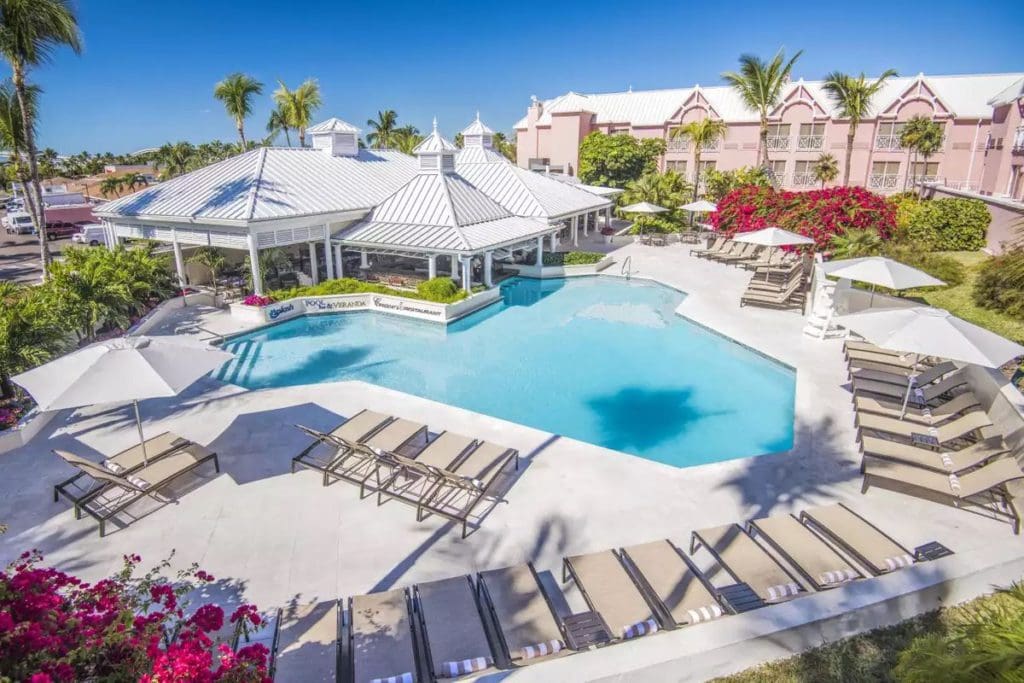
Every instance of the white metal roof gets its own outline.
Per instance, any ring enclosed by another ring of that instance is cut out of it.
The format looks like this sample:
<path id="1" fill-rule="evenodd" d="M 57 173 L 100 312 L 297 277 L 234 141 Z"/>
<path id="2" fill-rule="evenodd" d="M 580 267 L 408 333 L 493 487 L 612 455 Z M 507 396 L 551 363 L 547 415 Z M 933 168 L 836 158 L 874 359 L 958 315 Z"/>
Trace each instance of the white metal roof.
<path id="1" fill-rule="evenodd" d="M 307 134 L 336 133 L 351 133 L 358 134 L 361 130 L 355 126 L 335 117 L 332 117 L 322 122 L 309 127 L 306 131 Z"/>
<path id="2" fill-rule="evenodd" d="M 512 163 L 503 155 L 492 148 L 485 147 L 478 145 L 471 145 L 465 147 L 459 151 L 456 160 L 456 164 L 508 163 Z"/>
<path id="3" fill-rule="evenodd" d="M 461 131 L 464 136 L 475 135 L 493 135 L 494 131 L 480 121 L 479 111 L 477 112 L 475 120 L 471 124 Z"/>
<path id="4" fill-rule="evenodd" d="M 97 207 L 95 214 L 105 217 L 128 217 L 212 219 L 244 222 L 365 209 L 374 206 L 416 175 L 417 163 L 414 158 L 396 151 L 376 150 L 360 150 L 356 156 L 333 156 L 325 151 L 308 148 L 259 148 L 167 181 Z"/>
<path id="5" fill-rule="evenodd" d="M 687 88 L 592 94 L 569 93 L 543 101 L 543 113 L 538 121 L 538 125 L 550 125 L 552 114 L 584 112 L 594 113 L 597 124 L 628 123 L 634 126 L 661 126 L 677 117 L 680 108 L 698 91 L 722 119 L 731 122 L 757 121 L 757 114 L 748 108 L 730 86 L 695 86 Z M 987 116 L 991 114 L 989 100 L 1023 77 L 1024 73 L 923 76 L 923 81 L 957 116 L 968 117 Z M 890 78 L 876 100 L 876 112 L 882 112 L 918 80 L 919 76 Z M 834 115 L 834 107 L 822 90 L 822 81 L 793 81 L 784 94 L 783 99 L 796 87 L 803 85 L 830 115 Z M 524 117 L 515 124 L 515 129 L 526 129 L 528 120 Z"/>
<path id="6" fill-rule="evenodd" d="M 995 106 L 1001 106 L 1015 101 L 1024 95 L 1024 76 L 1014 82 L 1009 86 L 989 100 L 988 104 Z"/>
<path id="7" fill-rule="evenodd" d="M 414 155 L 448 152 L 457 152 L 458 148 L 454 144 L 443 137 L 437 130 L 437 121 L 435 117 L 433 124 L 433 131 L 420 143 L 413 149 Z"/>

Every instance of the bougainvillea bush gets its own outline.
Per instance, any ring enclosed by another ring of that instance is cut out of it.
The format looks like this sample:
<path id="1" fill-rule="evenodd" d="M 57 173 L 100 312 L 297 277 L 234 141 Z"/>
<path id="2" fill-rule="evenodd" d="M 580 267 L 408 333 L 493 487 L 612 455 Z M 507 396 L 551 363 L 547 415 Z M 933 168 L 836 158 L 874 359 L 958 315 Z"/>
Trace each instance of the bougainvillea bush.
<path id="1" fill-rule="evenodd" d="M 213 582 L 213 577 L 195 567 L 179 573 L 174 583 L 161 576 L 167 562 L 141 576 L 135 576 L 140 557 L 126 555 L 123 569 L 111 578 L 90 584 L 55 569 L 43 566 L 40 554 L 27 552 L 0 574 L 0 681 L 28 681 L 35 683 L 82 681 L 141 681 L 148 683 L 270 681 L 267 671 L 268 649 L 261 644 L 249 644 L 235 651 L 214 639 L 225 627 L 225 611 L 215 604 L 205 604 L 192 611 L 186 597 L 198 587 Z M 228 620 L 237 636 L 259 626 L 261 618 L 252 605 L 242 605 Z"/>
<path id="2" fill-rule="evenodd" d="M 757 230 L 767 227 L 777 227 L 811 237 L 819 251 L 828 251 L 834 236 L 843 234 L 851 228 L 875 230 L 885 241 L 891 237 L 895 228 L 895 208 L 886 202 L 884 197 L 858 187 L 840 187 L 802 192 L 777 191 L 769 187 L 745 186 L 732 191 L 718 202 L 718 211 L 712 215 L 712 223 L 719 232 L 730 237 L 737 233 Z"/>

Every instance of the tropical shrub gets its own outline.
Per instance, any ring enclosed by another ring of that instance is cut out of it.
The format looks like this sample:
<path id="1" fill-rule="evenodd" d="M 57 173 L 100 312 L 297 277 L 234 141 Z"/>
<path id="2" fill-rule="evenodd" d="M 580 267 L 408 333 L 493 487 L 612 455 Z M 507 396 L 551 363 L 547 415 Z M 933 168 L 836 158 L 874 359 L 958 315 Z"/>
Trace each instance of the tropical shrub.
<path id="1" fill-rule="evenodd" d="M 840 187 L 802 192 L 777 191 L 769 187 L 745 186 L 732 191 L 718 202 L 718 211 L 712 215 L 712 223 L 720 233 L 731 237 L 738 232 L 745 232 L 770 227 L 778 227 L 810 237 L 815 240 L 816 249 L 824 251 L 830 249 L 834 236 L 844 234 L 851 229 L 873 229 L 882 240 L 888 240 L 895 229 L 895 209 L 881 196 L 859 187 Z"/>
<path id="2" fill-rule="evenodd" d="M 467 294 L 462 290 L 455 287 L 455 291 L 446 297 L 434 299 L 426 296 L 417 291 L 402 290 L 391 288 L 381 284 L 365 282 L 351 278 L 340 278 L 328 280 L 313 286 L 302 286 L 270 292 L 270 297 L 277 301 L 283 301 L 292 298 L 308 296 L 325 296 L 343 294 L 370 293 L 381 294 L 448 304 L 466 298 Z M 431 288 L 444 288 L 447 292 L 452 290 L 442 285 L 432 285 Z M 435 289 L 430 296 L 440 296 L 439 292 Z M 434 278 L 440 280 L 446 278 Z"/>
<path id="3" fill-rule="evenodd" d="M 834 236 L 831 243 L 833 259 L 844 259 L 864 257 L 876 255 L 881 251 L 884 243 L 877 231 L 871 228 L 851 228 L 844 233 Z"/>
<path id="4" fill-rule="evenodd" d="M 676 232 L 683 228 L 688 217 L 687 213 L 679 209 L 682 204 L 687 203 L 692 195 L 692 185 L 687 182 L 684 177 L 673 171 L 662 173 L 654 172 L 646 173 L 638 179 L 627 183 L 625 190 L 620 196 L 618 202 L 619 206 L 627 206 L 635 203 L 648 202 L 671 210 L 653 215 L 629 215 L 634 221 L 633 232 Z"/>
<path id="5" fill-rule="evenodd" d="M 267 306 L 275 302 L 275 297 L 263 296 L 256 294 L 250 294 L 243 299 L 243 304 L 247 306 L 262 307 Z"/>
<path id="6" fill-rule="evenodd" d="M 974 302 L 983 308 L 1000 311 L 1018 318 L 1024 319 L 1024 248 L 1018 248 L 989 260 L 980 267 L 972 294 Z"/>
<path id="7" fill-rule="evenodd" d="M 417 285 L 417 292 L 421 298 L 429 301 L 440 302 L 447 302 L 452 301 L 459 297 L 460 289 L 456 283 L 449 277 L 440 276 L 422 282 Z"/>
<path id="8" fill-rule="evenodd" d="M 892 259 L 923 271 L 936 278 L 940 279 L 948 286 L 956 286 L 963 283 L 966 277 L 964 265 L 952 257 L 938 253 L 926 251 L 913 244 L 889 243 L 882 248 L 882 254 Z M 918 291 L 928 289 L 935 288 L 918 288 Z"/>
<path id="9" fill-rule="evenodd" d="M 583 183 L 620 188 L 625 187 L 629 181 L 636 180 L 646 173 L 655 172 L 659 158 L 666 152 L 666 142 L 659 138 L 646 138 L 641 140 L 629 135 L 618 134 L 609 135 L 596 131 L 586 136 L 580 145 L 578 176 Z"/>
<path id="10" fill-rule="evenodd" d="M 766 187 L 770 186 L 770 181 L 763 168 L 745 166 L 731 170 L 708 169 L 704 175 L 705 196 L 711 201 L 718 202 L 730 192 L 740 187 L 747 186 L 757 186 Z"/>
<path id="11" fill-rule="evenodd" d="M 10 282 L 0 282 L 0 397 L 10 400 L 15 398 L 16 392 L 10 378 L 15 374 L 24 371 L 49 360 L 67 345 L 66 333 L 54 307 L 48 304 L 45 288 L 39 287 L 23 287 Z M 0 409 L 0 429 L 16 421 L 21 413 L 10 406 Z"/>
<path id="12" fill-rule="evenodd" d="M 912 242 L 932 251 L 973 251 L 983 248 L 986 243 L 986 234 L 991 218 L 985 203 L 980 200 L 965 198 L 946 198 L 927 200 L 919 200 L 905 193 L 892 201 L 896 207 L 898 238 Z"/>
<path id="13" fill-rule="evenodd" d="M 223 608 L 210 602 L 192 610 L 187 596 L 200 587 L 210 584 L 215 578 L 193 566 L 171 582 L 160 574 L 169 567 L 168 561 L 140 577 L 135 571 L 142 558 L 126 555 L 122 571 L 93 585 L 53 568 L 42 566 L 40 554 L 27 552 L 0 574 L 0 680 L 42 683 L 81 681 L 142 681 L 150 683 L 178 681 L 219 682 L 270 681 L 267 671 L 268 649 L 261 644 L 251 644 L 234 651 L 225 643 L 215 641 L 216 634 L 224 628 L 225 614 Z M 253 605 L 243 605 L 229 617 L 237 636 L 259 626 L 262 620 Z"/>
<path id="14" fill-rule="evenodd" d="M 543 265 L 548 266 L 592 265 L 597 263 L 604 259 L 606 255 L 598 252 L 570 251 L 572 252 L 547 252 L 543 254 Z"/>

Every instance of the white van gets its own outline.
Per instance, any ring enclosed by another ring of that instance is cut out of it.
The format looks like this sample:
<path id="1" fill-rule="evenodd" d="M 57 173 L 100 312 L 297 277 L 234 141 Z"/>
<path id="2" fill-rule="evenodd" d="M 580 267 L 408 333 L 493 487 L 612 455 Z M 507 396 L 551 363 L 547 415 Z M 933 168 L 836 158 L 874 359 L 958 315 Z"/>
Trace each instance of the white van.
<path id="1" fill-rule="evenodd" d="M 105 228 L 102 224 L 87 224 L 82 226 L 81 231 L 76 233 L 71 236 L 71 240 L 75 243 L 92 246 L 106 245 L 107 234 Z"/>
<path id="2" fill-rule="evenodd" d="M 6 215 L 3 219 L 4 226 L 8 234 L 32 234 L 34 230 L 34 224 L 30 215 L 26 212 L 14 212 Z"/>

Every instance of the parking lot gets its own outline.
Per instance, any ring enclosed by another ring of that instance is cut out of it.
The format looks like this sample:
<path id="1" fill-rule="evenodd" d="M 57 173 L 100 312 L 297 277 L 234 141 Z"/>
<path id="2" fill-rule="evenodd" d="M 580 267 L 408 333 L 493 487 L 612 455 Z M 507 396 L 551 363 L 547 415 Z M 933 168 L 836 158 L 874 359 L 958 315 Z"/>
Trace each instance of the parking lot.
<path id="1" fill-rule="evenodd" d="M 15 235 L 0 231 L 0 280 L 7 280 L 24 283 L 37 283 L 42 275 L 39 260 L 39 243 L 37 237 L 33 235 Z M 51 252 L 55 258 L 60 256 L 63 249 L 72 244 L 69 237 L 50 242 Z"/>

